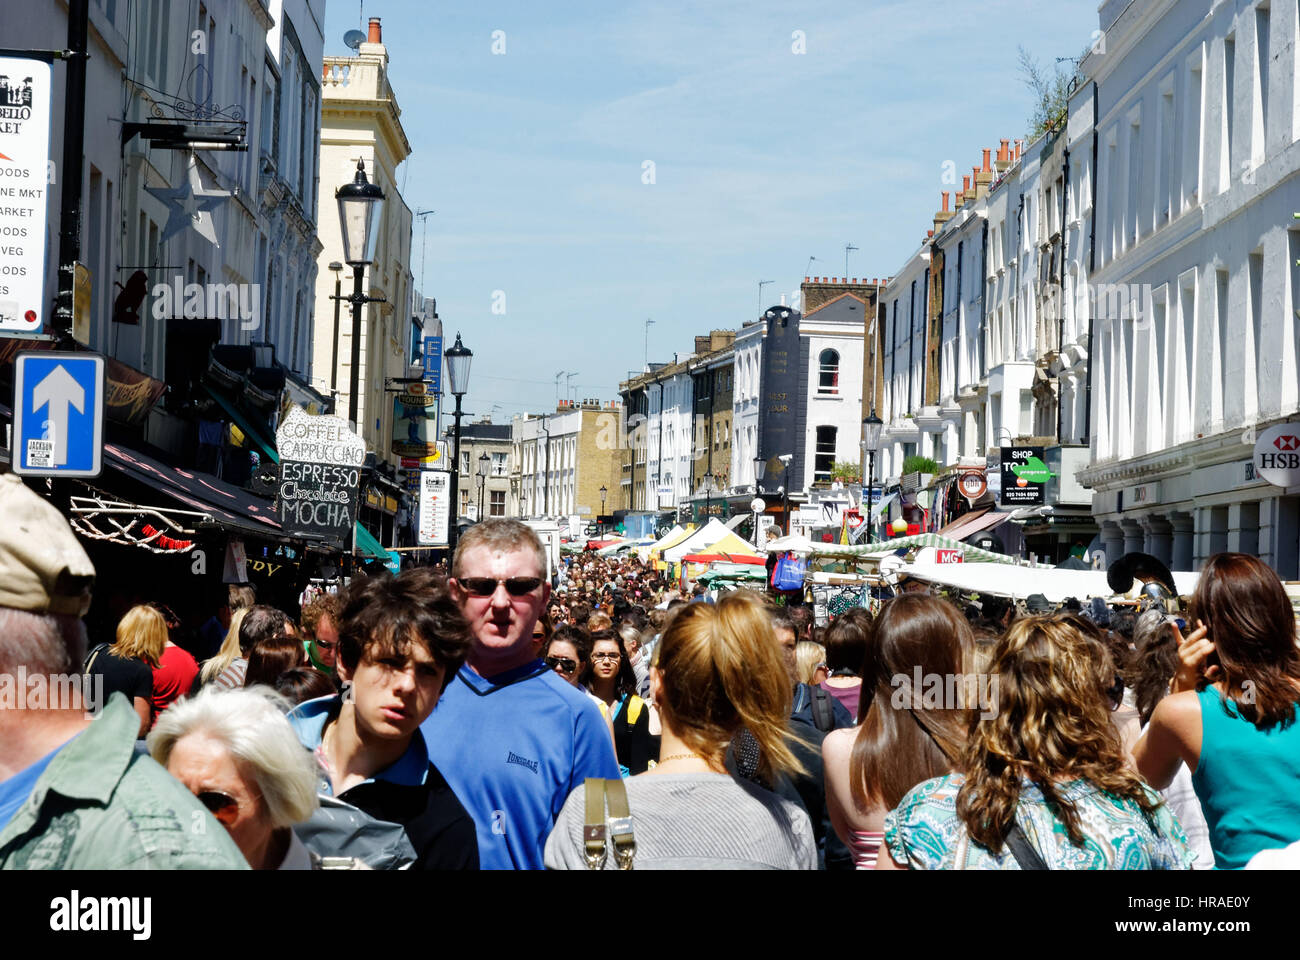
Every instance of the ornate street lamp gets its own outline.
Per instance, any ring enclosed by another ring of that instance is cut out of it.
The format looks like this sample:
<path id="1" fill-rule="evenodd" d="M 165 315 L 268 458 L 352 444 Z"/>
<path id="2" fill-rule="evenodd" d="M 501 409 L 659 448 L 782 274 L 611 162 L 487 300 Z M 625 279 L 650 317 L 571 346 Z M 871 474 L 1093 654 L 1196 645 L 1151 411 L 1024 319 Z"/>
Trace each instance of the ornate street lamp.
<path id="1" fill-rule="evenodd" d="M 480 522 L 484 519 L 484 496 L 485 482 L 490 470 L 490 457 L 485 451 L 478 459 L 478 464 L 477 475 L 479 479 L 479 491 L 478 518 Z"/>
<path id="2" fill-rule="evenodd" d="M 862 444 L 868 455 L 869 462 L 867 496 L 866 505 L 867 511 L 866 520 L 868 524 L 867 533 L 871 530 L 870 521 L 874 480 L 874 466 L 875 458 L 879 448 L 883 426 L 883 421 L 877 416 L 874 407 L 869 416 L 862 421 Z"/>
<path id="3" fill-rule="evenodd" d="M 603 518 L 606 514 L 607 487 L 603 485 L 599 490 L 601 502 L 601 515 Z M 605 521 L 601 520 L 599 525 L 603 531 Z"/>
<path id="4" fill-rule="evenodd" d="M 454 346 L 444 352 L 449 388 L 455 400 L 453 443 L 453 463 L 450 475 L 450 502 L 451 522 L 449 530 L 449 554 L 453 556 L 458 536 L 458 517 L 459 509 L 458 479 L 460 463 L 460 447 L 462 408 L 463 395 L 467 392 L 472 352 L 462 344 L 461 336 L 458 331 Z"/>
<path id="5" fill-rule="evenodd" d="M 349 299 L 352 311 L 352 328 L 349 419 L 357 433 L 361 433 L 357 419 L 357 403 L 359 386 L 361 310 L 366 303 L 385 302 L 383 298 L 370 298 L 363 293 L 363 279 L 366 266 L 373 263 L 378 236 L 378 225 L 385 195 L 379 186 L 368 181 L 362 161 L 358 160 L 356 176 L 352 182 L 340 186 L 336 192 L 344 250 L 344 261 L 353 268 L 354 291 Z"/>

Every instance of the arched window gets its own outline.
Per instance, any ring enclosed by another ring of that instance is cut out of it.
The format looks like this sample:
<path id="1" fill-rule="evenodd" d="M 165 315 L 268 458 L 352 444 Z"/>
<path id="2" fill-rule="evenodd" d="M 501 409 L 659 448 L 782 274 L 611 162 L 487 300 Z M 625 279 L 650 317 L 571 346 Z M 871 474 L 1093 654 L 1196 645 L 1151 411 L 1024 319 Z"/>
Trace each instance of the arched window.
<path id="1" fill-rule="evenodd" d="M 838 352 L 832 349 L 825 349 L 819 355 L 819 381 L 818 394 L 838 394 L 838 372 L 840 358 Z"/>

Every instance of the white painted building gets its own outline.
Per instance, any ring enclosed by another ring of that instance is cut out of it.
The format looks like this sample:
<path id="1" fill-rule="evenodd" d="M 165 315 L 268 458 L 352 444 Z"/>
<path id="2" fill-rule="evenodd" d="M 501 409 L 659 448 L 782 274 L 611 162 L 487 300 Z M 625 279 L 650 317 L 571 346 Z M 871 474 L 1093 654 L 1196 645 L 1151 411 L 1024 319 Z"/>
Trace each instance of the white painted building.
<path id="1" fill-rule="evenodd" d="M 1295 8 L 1233 0 L 1152 0 L 1138 5 L 1109 0 L 1098 11 L 1105 46 L 1080 64 L 1089 85 L 1072 106 L 1090 113 L 1089 95 L 1095 96 L 1096 176 L 1095 251 L 1090 278 L 1092 341 L 1092 462 L 1079 478 L 1093 490 L 1093 507 L 1109 557 L 1140 548 L 1184 570 L 1225 549 L 1259 554 L 1285 578 L 1300 577 L 1300 488 L 1279 489 L 1254 478 L 1251 456 L 1255 431 L 1295 418 L 1300 406 L 1300 346 L 1296 312 L 1300 307 L 1300 233 L 1291 217 L 1300 207 L 1300 69 Z"/>
<path id="2" fill-rule="evenodd" d="M 267 402 L 251 414 L 273 430 L 280 394 L 266 384 L 307 377 L 313 303 L 296 293 L 311 285 L 316 247 L 316 147 L 319 137 L 319 75 L 323 46 L 324 0 L 213 0 L 185 5 L 91 0 L 82 183 L 81 260 L 91 272 L 90 318 L 75 334 L 86 345 L 174 388 L 142 420 L 145 441 L 182 459 L 196 428 L 189 400 L 210 346 L 245 347 L 249 365 L 235 372 L 247 380 L 258 377 Z M 67 41 L 67 3 L 41 1 L 0 7 L 0 36 L 7 48 L 62 49 Z M 247 152 L 164 149 L 142 134 L 123 138 L 124 122 L 212 126 L 243 130 Z M 56 290 L 61 183 L 51 184 L 45 229 L 47 290 Z M 59 164 L 63 139 L 64 69 L 55 65 L 50 157 Z M 185 215 L 183 196 L 158 193 L 191 189 L 207 195 L 200 218 Z M 204 294 L 198 317 L 171 293 L 197 284 Z"/>
<path id="3" fill-rule="evenodd" d="M 806 494 L 813 486 L 828 487 L 831 482 L 831 469 L 836 462 L 859 463 L 861 458 L 861 434 L 864 361 L 863 354 L 867 302 L 852 293 L 845 293 L 801 315 L 799 329 L 801 353 L 805 368 L 799 378 L 805 389 L 800 411 L 796 412 L 796 429 L 802 428 L 804 449 L 796 457 L 791 478 L 802 476 L 801 490 Z"/>
<path id="4" fill-rule="evenodd" d="M 761 378 L 764 324 L 760 321 L 751 321 L 744 324 L 737 332 L 734 347 L 735 388 L 733 394 L 733 435 L 731 473 L 734 487 L 753 486 L 756 481 L 754 459 L 758 452 L 759 413 L 761 404 Z"/>

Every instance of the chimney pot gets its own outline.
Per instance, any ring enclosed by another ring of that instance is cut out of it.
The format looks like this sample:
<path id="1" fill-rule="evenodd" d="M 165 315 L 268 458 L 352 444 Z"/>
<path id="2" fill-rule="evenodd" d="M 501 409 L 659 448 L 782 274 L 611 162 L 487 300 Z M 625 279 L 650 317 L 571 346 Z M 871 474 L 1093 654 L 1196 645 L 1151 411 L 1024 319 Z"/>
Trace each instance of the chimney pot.
<path id="1" fill-rule="evenodd" d="M 934 234 L 934 230 L 933 229 L 929 229 L 928 231 L 927 229 L 927 238 L 932 238 Z"/>
<path id="2" fill-rule="evenodd" d="M 964 193 L 970 190 L 970 184 L 971 178 L 968 176 L 963 176 L 963 193 Z"/>
<path id="3" fill-rule="evenodd" d="M 944 191 L 941 192 L 942 204 L 942 212 L 949 212 L 949 192 Z"/>
<path id="4" fill-rule="evenodd" d="M 381 18 L 372 16 L 369 20 L 369 28 L 367 42 L 372 43 L 382 43 L 382 39 Z"/>
<path id="5" fill-rule="evenodd" d="M 982 171 L 986 173 L 991 172 L 991 150 L 986 147 L 983 151 L 983 164 Z"/>
<path id="6" fill-rule="evenodd" d="M 1005 161 L 1009 159 L 1009 139 L 1003 137 L 1000 141 L 998 156 L 998 161 Z"/>
<path id="7" fill-rule="evenodd" d="M 807 283 L 811 281 L 811 277 L 805 276 L 804 278 L 804 282 Z"/>

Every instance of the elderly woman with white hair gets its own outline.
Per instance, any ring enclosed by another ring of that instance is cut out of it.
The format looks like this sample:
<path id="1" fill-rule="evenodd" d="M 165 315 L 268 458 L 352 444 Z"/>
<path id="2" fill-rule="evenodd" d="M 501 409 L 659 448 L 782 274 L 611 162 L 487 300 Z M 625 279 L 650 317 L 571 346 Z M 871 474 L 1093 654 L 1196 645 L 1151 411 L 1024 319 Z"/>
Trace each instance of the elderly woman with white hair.
<path id="1" fill-rule="evenodd" d="M 253 869 L 313 869 L 318 864 L 291 828 L 310 817 L 318 805 L 314 764 L 311 754 L 304 750 L 284 714 L 288 703 L 268 687 L 256 686 L 227 691 L 206 687 L 199 695 L 176 702 L 161 716 L 146 741 L 151 755 L 202 802 L 217 820 L 223 824 Z"/>

